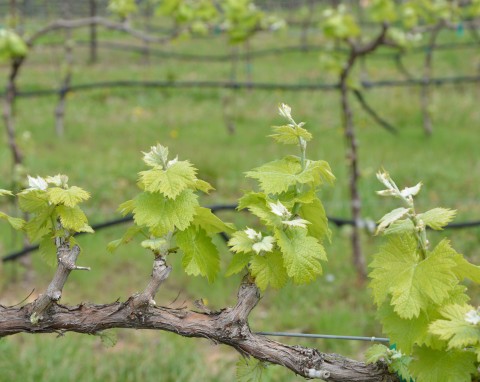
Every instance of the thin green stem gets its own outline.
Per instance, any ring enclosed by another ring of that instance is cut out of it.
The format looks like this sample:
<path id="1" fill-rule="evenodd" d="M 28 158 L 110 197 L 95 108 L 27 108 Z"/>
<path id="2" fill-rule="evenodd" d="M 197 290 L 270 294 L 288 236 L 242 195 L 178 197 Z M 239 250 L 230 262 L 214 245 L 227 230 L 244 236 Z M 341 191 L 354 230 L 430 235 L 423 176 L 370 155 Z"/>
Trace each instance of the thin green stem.
<path id="1" fill-rule="evenodd" d="M 299 137 L 300 157 L 301 170 L 302 172 L 305 170 L 306 166 L 306 152 L 307 142 L 301 137 Z M 292 217 L 295 217 L 298 213 L 302 203 L 296 202 L 293 207 L 292 212 Z M 303 185 L 298 186 L 298 184 L 296 190 L 298 195 L 299 194 L 301 193 L 303 189 Z M 296 124 L 295 122 L 295 126 L 299 126 Z"/>

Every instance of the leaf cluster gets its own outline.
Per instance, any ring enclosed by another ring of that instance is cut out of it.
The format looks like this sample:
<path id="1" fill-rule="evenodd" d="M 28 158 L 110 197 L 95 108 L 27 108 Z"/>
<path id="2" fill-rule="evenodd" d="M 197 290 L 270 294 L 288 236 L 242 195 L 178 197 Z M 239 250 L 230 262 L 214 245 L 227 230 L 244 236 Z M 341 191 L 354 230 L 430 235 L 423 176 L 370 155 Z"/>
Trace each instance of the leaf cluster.
<path id="1" fill-rule="evenodd" d="M 440 230 L 454 218 L 455 211 L 442 208 L 436 208 L 421 214 L 416 213 L 413 202 L 413 196 L 419 192 L 421 184 L 400 191 L 387 173 L 378 173 L 378 177 L 387 188 L 378 194 L 397 197 L 404 202 L 405 207 L 397 208 L 380 219 L 377 232 L 387 235 L 387 242 L 374 257 L 371 264 L 370 285 L 384 331 L 409 360 L 405 365 L 416 382 L 439 382 L 470 381 L 472 375 L 477 375 L 477 371 L 480 333 L 476 319 L 477 313 L 471 306 L 467 305 L 468 297 L 465 286 L 461 284 L 465 278 L 480 283 L 480 267 L 471 264 L 460 254 L 454 250 L 447 239 L 443 239 L 430 251 L 425 227 Z M 378 345 L 372 353 L 379 353 L 372 359 L 377 359 L 382 350 Z"/>
<path id="2" fill-rule="evenodd" d="M 108 8 L 110 12 L 111 12 L 122 19 L 124 19 L 133 14 L 137 12 L 138 10 L 137 4 L 135 0 L 109 0 Z"/>
<path id="3" fill-rule="evenodd" d="M 197 191 L 207 193 L 214 188 L 208 183 L 197 178 L 197 171 L 189 161 L 180 161 L 176 158 L 170 160 L 168 149 L 161 145 L 157 145 L 144 155 L 143 159 L 149 169 L 139 173 L 138 187 L 143 191 L 133 199 L 122 204 L 119 209 L 123 216 L 132 212 L 135 226 L 126 231 L 123 237 L 110 243 L 108 247 L 111 251 L 139 236 L 143 236 L 142 246 L 152 251 L 155 256 L 166 256 L 171 253 L 179 252 L 183 255 L 182 264 L 187 274 L 205 276 L 210 281 L 214 280 L 220 268 L 220 259 L 217 248 L 212 242 L 212 237 L 221 232 L 230 232 L 234 229 L 229 225 L 224 223 L 209 210 L 200 206 L 198 200 Z"/>
<path id="4" fill-rule="evenodd" d="M 323 161 L 312 161 L 305 158 L 306 143 L 311 139 L 311 134 L 303 128 L 303 124 L 296 124 L 291 115 L 291 109 L 286 105 L 281 105 L 280 114 L 288 120 L 290 124 L 274 128 L 273 137 L 278 143 L 299 145 L 301 156 L 288 156 L 279 160 L 267 163 L 251 171 L 247 172 L 246 176 L 257 180 L 261 191 L 246 193 L 239 201 L 239 210 L 246 209 L 259 218 L 264 228 L 258 232 L 250 228 L 234 233 L 229 243 L 235 255 L 227 271 L 227 275 L 239 273 L 246 267 L 260 289 L 264 290 L 269 286 L 281 289 L 290 279 L 296 284 L 309 283 L 322 273 L 321 261 L 326 261 L 326 255 L 322 243 L 325 238 L 330 236 L 327 219 L 323 205 L 316 194 L 325 183 L 333 183 L 335 179 L 327 162 Z"/>
<path id="5" fill-rule="evenodd" d="M 6 61 L 19 58 L 22 58 L 26 56 L 28 52 L 28 48 L 24 40 L 16 33 L 12 30 L 3 28 L 0 28 L 0 61 Z"/>
<path id="6" fill-rule="evenodd" d="M 89 226 L 87 218 L 79 204 L 89 199 L 89 193 L 78 186 L 68 186 L 68 177 L 60 174 L 55 176 L 43 178 L 39 176 L 35 178 L 28 176 L 29 187 L 17 194 L 19 208 L 27 215 L 27 220 L 10 217 L 0 212 L 0 218 L 6 219 L 15 229 L 25 231 L 31 243 L 39 243 L 41 254 L 49 259 L 55 254 L 58 244 L 68 242 L 71 247 L 78 244 L 74 238 L 75 234 L 81 232 L 93 233 L 93 229 Z M 1 190 L 0 194 L 12 195 L 11 193 Z"/>

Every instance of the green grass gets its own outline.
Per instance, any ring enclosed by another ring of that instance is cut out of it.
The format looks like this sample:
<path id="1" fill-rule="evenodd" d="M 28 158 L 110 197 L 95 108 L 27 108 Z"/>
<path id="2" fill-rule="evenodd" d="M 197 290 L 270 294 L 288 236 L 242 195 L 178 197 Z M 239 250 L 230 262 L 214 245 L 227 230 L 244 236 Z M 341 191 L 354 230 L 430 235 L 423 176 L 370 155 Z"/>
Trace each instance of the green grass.
<path id="1" fill-rule="evenodd" d="M 328 160 L 338 180 L 335 186 L 324 190 L 322 197 L 330 216 L 349 217 L 348 176 L 337 93 L 192 90 L 105 89 L 70 94 L 68 99 L 65 136 L 59 139 L 54 133 L 55 97 L 20 99 L 16 106 L 18 137 L 26 153 L 26 171 L 33 175 L 69 174 L 70 182 L 91 191 L 92 199 L 84 205 L 91 224 L 117 217 L 116 206 L 135 195 L 137 174 L 142 168 L 141 153 L 158 142 L 169 146 L 171 152 L 191 161 L 199 168 L 199 176 L 212 183 L 217 190 L 201 201 L 207 204 L 235 202 L 244 190 L 250 190 L 254 183 L 242 176 L 245 171 L 289 152 L 287 148 L 277 146 L 267 137 L 271 125 L 282 123 L 276 109 L 279 102 L 291 104 L 296 120 L 304 120 L 315 138 L 308 150 L 311 158 Z M 432 106 L 434 122 L 434 135 L 426 139 L 421 127 L 420 94 L 417 88 L 374 89 L 364 92 L 370 104 L 397 127 L 399 134 L 394 136 L 377 126 L 352 99 L 360 147 L 361 191 L 364 217 L 376 220 L 395 204 L 376 196 L 374 191 L 380 188 L 374 173 L 384 165 L 400 185 L 412 185 L 421 180 L 425 185 L 417 205 L 423 210 L 440 205 L 458 209 L 458 221 L 480 218 L 479 189 L 480 163 L 478 159 L 479 87 L 471 84 L 434 89 Z M 99 338 L 69 334 L 59 338 L 48 335 L 18 335 L 0 341 L 2 355 L 0 380 L 98 381 L 107 380 L 221 381 L 232 380 L 238 355 L 222 346 L 215 346 L 203 340 L 186 339 L 167 333 L 118 330 L 118 345 L 104 349 Z M 332 226 L 333 238 L 328 247 L 329 261 L 325 266 L 325 276 L 308 286 L 266 292 L 251 318 L 252 329 L 258 331 L 299 331 L 332 334 L 381 336 L 368 290 L 358 287 L 350 258 L 349 227 L 339 229 Z M 79 238 L 84 251 L 78 263 L 92 267 L 92 272 L 74 272 L 67 284 L 62 301 L 71 304 L 87 301 L 100 303 L 126 298 L 144 287 L 151 268 L 151 259 L 143 249 L 132 243 L 112 255 L 105 250 L 108 242 L 120 236 L 126 227 L 117 227 Z M 195 63 L 151 58 L 150 65 L 144 65 L 140 55 L 100 50 L 100 64 L 86 67 L 87 53 L 83 46 L 76 49 L 76 67 L 73 83 L 114 80 L 229 80 L 231 63 Z M 191 307 L 193 299 L 206 298 L 213 310 L 234 304 L 239 278 L 219 278 L 212 286 L 202 279 L 185 277 L 177 259 L 173 259 L 174 271 L 157 296 L 158 304 Z M 334 81 L 331 75 L 320 70 L 318 53 L 296 53 L 259 59 L 253 63 L 253 80 L 262 82 L 307 83 Z M 30 300 L 44 290 L 54 270 L 35 253 L 33 259 L 36 279 L 33 286 L 22 283 L 22 270 L 18 264 L 4 264 L 0 270 L 0 304 L 17 304 L 35 288 Z M 19 78 L 19 89 L 55 87 L 60 83 L 61 49 L 42 47 L 33 51 Z M 435 75 L 474 74 L 480 58 L 478 49 L 435 53 Z M 476 264 L 480 262 L 480 229 L 446 232 L 456 248 Z M 231 48 L 219 37 L 212 40 L 180 41 L 164 48 L 174 51 L 215 54 L 228 53 Z M 360 343 L 281 339 L 292 344 L 301 344 L 360 358 L 365 345 Z M 401 78 L 392 60 L 379 56 L 367 61 L 366 68 L 370 79 Z M 297 43 L 297 35 L 291 31 L 276 35 L 261 35 L 252 42 L 253 49 Z M 0 142 L 0 189 L 11 186 L 11 162 L 3 133 Z M 2 224 L 0 246 L 1 254 L 21 246 L 22 239 Z M 408 55 L 405 61 L 410 70 L 420 76 L 423 54 Z M 227 112 L 236 125 L 235 134 L 228 133 L 224 120 L 223 101 L 227 96 L 232 99 Z M 222 212 L 221 216 L 240 225 L 256 223 L 248 215 Z M 292 381 L 297 379 L 285 369 L 271 368 L 269 380 Z M 365 234 L 363 240 L 365 253 L 371 257 L 382 240 Z M 224 270 L 231 256 L 219 240 Z M 444 32 L 442 38 L 461 42 L 469 39 Z M 107 32 L 106 39 L 129 41 L 117 33 Z M 8 68 L 0 66 L 0 87 L 3 83 Z M 245 80 L 246 68 L 239 65 L 238 80 Z M 479 303 L 477 287 L 471 291 L 474 303 Z M 10 211 L 12 206 L 3 204 L 1 210 Z M 83 32 L 75 32 L 80 39 Z"/>

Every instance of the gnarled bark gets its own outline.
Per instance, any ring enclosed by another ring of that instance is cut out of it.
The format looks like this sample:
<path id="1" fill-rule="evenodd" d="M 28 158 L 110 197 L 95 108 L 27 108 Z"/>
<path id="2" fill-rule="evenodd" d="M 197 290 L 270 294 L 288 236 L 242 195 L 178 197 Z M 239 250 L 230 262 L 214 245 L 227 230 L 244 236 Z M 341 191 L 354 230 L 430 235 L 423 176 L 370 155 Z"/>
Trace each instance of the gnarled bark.
<path id="1" fill-rule="evenodd" d="M 125 302 L 118 302 L 102 305 L 83 303 L 76 306 L 52 305 L 42 320 L 35 324 L 30 321 L 29 304 L 21 308 L 0 306 L 0 336 L 6 336 L 18 333 L 62 333 L 70 331 L 79 333 L 94 334 L 106 329 L 119 328 L 165 330 L 186 337 L 194 337 L 207 338 L 215 342 L 231 346 L 245 356 L 250 356 L 263 361 L 284 366 L 301 376 L 308 378 L 311 369 L 322 371 L 328 381 L 399 382 L 398 377 L 389 373 L 384 364 L 370 365 L 349 359 L 340 355 L 322 353 L 315 349 L 282 344 L 252 332 L 247 321 L 248 316 L 259 300 L 259 294 L 255 284 L 242 284 L 238 294 L 238 301 L 235 307 L 212 313 L 201 313 L 183 309 L 176 309 L 147 305 L 142 310 L 135 307 L 135 297 L 131 297 Z"/>

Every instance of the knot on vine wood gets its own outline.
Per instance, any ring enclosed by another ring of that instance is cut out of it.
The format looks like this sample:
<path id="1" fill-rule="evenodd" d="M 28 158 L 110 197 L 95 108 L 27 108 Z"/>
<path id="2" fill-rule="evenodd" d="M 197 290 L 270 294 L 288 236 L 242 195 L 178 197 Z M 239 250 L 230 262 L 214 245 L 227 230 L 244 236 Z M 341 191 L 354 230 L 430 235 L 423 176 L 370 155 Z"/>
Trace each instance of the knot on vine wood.
<path id="1" fill-rule="evenodd" d="M 243 321 L 234 321 L 221 326 L 218 330 L 224 333 L 228 338 L 236 340 L 244 340 L 250 337 L 252 333 L 247 322 Z"/>
<path id="2" fill-rule="evenodd" d="M 307 348 L 300 346 L 296 345 L 291 347 L 300 354 L 304 358 L 301 362 L 304 369 L 308 374 L 308 370 L 314 369 L 318 371 L 324 362 L 324 358 L 320 352 L 316 349 L 312 348 Z"/>

